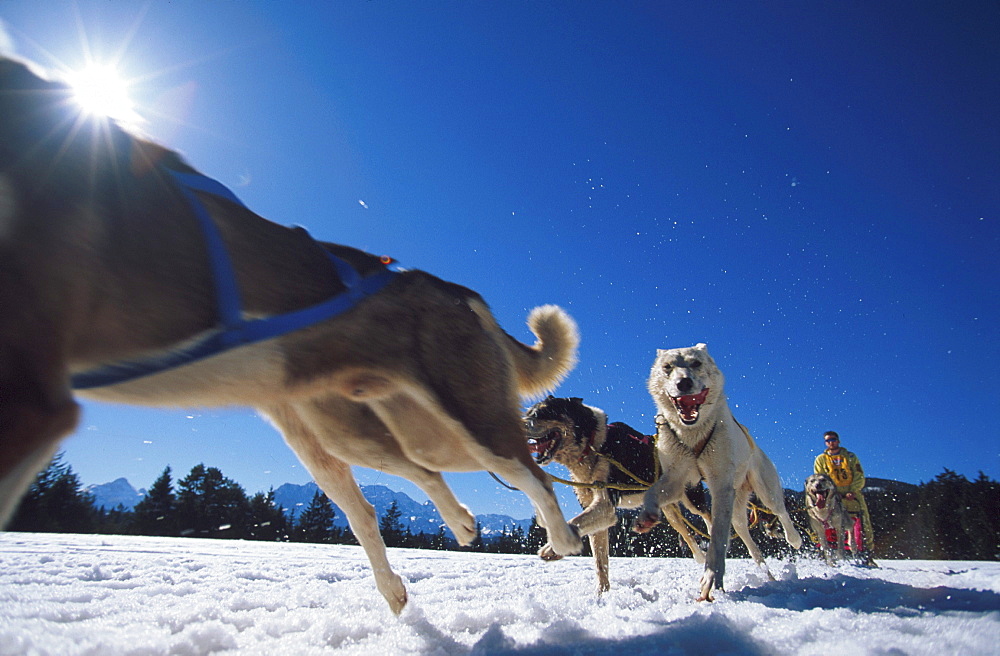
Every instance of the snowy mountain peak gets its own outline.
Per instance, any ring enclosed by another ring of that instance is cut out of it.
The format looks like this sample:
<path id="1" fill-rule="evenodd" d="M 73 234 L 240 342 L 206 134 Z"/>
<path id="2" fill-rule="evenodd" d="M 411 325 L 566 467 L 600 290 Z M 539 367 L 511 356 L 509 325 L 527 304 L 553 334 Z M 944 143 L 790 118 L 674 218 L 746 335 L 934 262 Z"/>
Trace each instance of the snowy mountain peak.
<path id="1" fill-rule="evenodd" d="M 137 490 L 123 477 L 108 483 L 87 486 L 84 491 L 94 497 L 94 506 L 108 510 L 116 509 L 121 506 L 128 510 L 132 510 L 135 506 L 146 494 L 146 489 Z"/>

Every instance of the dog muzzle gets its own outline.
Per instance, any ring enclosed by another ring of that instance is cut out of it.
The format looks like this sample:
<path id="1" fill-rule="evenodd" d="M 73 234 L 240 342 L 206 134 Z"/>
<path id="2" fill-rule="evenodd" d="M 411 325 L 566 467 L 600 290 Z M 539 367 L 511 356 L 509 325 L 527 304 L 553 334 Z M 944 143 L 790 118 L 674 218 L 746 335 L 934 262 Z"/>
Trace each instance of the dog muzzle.
<path id="1" fill-rule="evenodd" d="M 684 425 L 694 425 L 698 420 L 701 406 L 705 404 L 710 388 L 705 387 L 700 393 L 674 397 L 670 396 L 679 417 Z"/>
<path id="2" fill-rule="evenodd" d="M 540 466 L 546 464 L 551 460 L 561 443 L 563 436 L 560 430 L 554 428 L 547 431 L 543 436 L 533 437 L 529 436 L 528 443 L 529 451 Z"/>

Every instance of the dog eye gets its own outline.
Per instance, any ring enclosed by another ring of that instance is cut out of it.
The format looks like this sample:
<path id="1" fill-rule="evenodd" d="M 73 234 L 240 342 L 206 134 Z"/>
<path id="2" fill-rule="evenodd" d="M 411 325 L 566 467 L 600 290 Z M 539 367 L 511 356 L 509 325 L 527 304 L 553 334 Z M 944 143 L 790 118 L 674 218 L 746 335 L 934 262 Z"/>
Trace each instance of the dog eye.
<path id="1" fill-rule="evenodd" d="M 668 372 L 672 371 L 673 367 L 673 366 L 669 364 L 666 364 L 662 366 L 663 371 Z"/>
<path id="2" fill-rule="evenodd" d="M 690 368 L 695 369 L 697 369 L 701 367 L 702 363 L 696 360 L 691 363 Z"/>

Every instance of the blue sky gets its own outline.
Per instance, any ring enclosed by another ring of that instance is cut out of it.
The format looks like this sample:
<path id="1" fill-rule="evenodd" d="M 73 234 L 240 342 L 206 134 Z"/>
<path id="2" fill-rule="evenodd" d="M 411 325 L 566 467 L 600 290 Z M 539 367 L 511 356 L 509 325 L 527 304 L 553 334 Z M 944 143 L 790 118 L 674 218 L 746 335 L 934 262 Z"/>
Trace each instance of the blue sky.
<path id="1" fill-rule="evenodd" d="M 974 479 L 979 471 L 1000 479 L 1000 351 L 997 338 L 1000 229 L 1000 54 L 1000 6 L 975 0 L 948 7 L 930 2 L 751 3 L 611 2 L 214 2 L 128 3 L 7 0 L 0 9 L 13 51 L 46 66 L 79 67 L 85 55 L 119 61 L 147 133 L 235 191 L 253 210 L 278 223 L 304 225 L 317 237 L 370 250 L 480 291 L 508 332 L 529 341 L 524 319 L 532 306 L 556 302 L 575 316 L 583 335 L 579 366 L 556 393 L 576 396 L 651 434 L 655 410 L 644 384 L 656 350 L 705 342 L 726 374 L 729 401 L 776 464 L 786 487 L 800 488 L 829 428 L 860 456 L 869 476 L 919 483 L 948 468 Z M 67 460 L 89 485 L 125 476 L 137 487 L 147 487 L 168 463 L 179 478 L 198 462 L 217 467 L 251 492 L 310 478 L 270 426 L 245 409 L 152 410 L 87 403 L 81 428 L 65 443 Z M 528 501 L 479 474 L 450 476 L 459 497 L 475 511 L 530 516 Z M 423 499 L 412 487 L 377 472 L 357 470 L 361 483 L 384 483 Z"/>

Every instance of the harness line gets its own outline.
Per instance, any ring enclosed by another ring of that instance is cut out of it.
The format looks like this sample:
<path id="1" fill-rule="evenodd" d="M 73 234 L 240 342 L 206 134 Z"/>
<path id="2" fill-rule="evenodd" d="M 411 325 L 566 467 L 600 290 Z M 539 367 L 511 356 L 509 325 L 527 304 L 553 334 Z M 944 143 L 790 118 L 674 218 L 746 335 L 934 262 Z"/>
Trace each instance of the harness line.
<path id="1" fill-rule="evenodd" d="M 388 268 L 364 278 L 347 262 L 324 249 L 346 290 L 324 301 L 301 309 L 257 319 L 243 319 L 242 304 L 232 263 L 219 230 L 196 193 L 211 194 L 245 208 L 244 204 L 223 184 L 200 174 L 166 170 L 198 220 L 207 247 L 216 295 L 219 324 L 185 346 L 150 356 L 110 363 L 71 376 L 71 388 L 81 390 L 119 384 L 195 362 L 238 347 L 281 336 L 310 326 L 343 313 L 367 297 L 379 291 L 399 274 L 398 270 Z"/>

